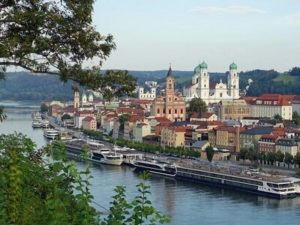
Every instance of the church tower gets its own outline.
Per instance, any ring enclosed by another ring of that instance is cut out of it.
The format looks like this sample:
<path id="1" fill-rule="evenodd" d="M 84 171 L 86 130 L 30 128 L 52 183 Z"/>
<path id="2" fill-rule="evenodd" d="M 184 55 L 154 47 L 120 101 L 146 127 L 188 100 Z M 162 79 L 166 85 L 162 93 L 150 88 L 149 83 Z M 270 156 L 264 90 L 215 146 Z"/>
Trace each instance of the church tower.
<path id="1" fill-rule="evenodd" d="M 236 99 L 240 98 L 239 91 L 239 76 L 237 72 L 237 65 L 235 63 L 231 63 L 229 67 L 228 81 L 228 85 L 229 95 L 233 98 L 231 99 Z"/>
<path id="2" fill-rule="evenodd" d="M 209 80 L 208 67 L 206 63 L 204 62 L 203 62 L 198 66 L 199 68 L 199 76 L 198 91 L 198 97 L 199 97 L 204 100 L 209 98 Z"/>
<path id="3" fill-rule="evenodd" d="M 74 107 L 74 109 L 78 109 L 80 106 L 80 90 L 78 86 L 79 85 L 75 85 L 73 86 L 74 96 L 74 101 L 73 99 L 74 103 L 73 101 Z"/>
<path id="4" fill-rule="evenodd" d="M 166 83 L 166 103 L 173 102 L 174 98 L 173 100 L 175 92 L 174 87 L 175 80 L 172 74 L 172 71 L 170 66 L 168 73 L 167 72 Z"/>

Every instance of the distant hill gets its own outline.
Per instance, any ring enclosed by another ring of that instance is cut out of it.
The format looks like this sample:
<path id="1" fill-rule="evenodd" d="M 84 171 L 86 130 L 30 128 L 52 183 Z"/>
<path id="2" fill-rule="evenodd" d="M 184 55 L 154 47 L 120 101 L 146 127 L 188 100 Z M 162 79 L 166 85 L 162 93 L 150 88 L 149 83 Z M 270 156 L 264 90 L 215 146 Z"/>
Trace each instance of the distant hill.
<path id="1" fill-rule="evenodd" d="M 55 99 L 58 100 L 67 101 L 71 99 L 73 95 L 71 87 L 71 81 L 65 84 L 60 81 L 57 76 L 49 75 L 33 75 L 29 73 L 23 72 L 16 72 L 14 73 L 6 73 L 6 80 L 0 80 L 0 100 L 20 100 L 18 101 L 27 100 L 42 101 L 47 100 L 51 100 Z"/>
<path id="2" fill-rule="evenodd" d="M 63 83 L 56 76 L 50 75 L 35 75 L 24 72 L 6 73 L 6 80 L 0 80 L 0 100 L 35 100 L 39 101 L 50 100 L 58 100 L 67 101 L 72 100 L 73 96 L 71 86 L 71 82 Z M 257 96 L 266 93 L 275 93 L 300 95 L 300 68 L 294 68 L 286 73 L 280 73 L 274 70 L 255 70 L 243 72 L 240 72 L 240 89 L 244 90 L 248 84 L 249 79 L 253 80 L 247 92 L 247 95 L 252 96 Z M 143 85 L 148 80 L 152 80 L 157 81 L 162 88 L 164 87 L 167 70 L 160 70 L 156 71 L 129 71 L 130 74 L 137 78 L 138 84 Z M 189 86 L 193 75 L 193 71 L 173 71 L 173 74 L 176 79 L 176 88 L 181 91 L 184 86 Z M 210 72 L 210 81 L 215 83 L 220 81 L 227 82 L 227 73 L 216 73 Z"/>

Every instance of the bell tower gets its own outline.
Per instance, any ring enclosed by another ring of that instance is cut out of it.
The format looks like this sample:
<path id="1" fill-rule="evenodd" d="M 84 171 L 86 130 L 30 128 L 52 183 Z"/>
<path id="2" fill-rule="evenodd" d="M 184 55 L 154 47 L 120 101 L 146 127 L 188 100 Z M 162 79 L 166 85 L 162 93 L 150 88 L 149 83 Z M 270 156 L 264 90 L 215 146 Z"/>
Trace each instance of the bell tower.
<path id="1" fill-rule="evenodd" d="M 231 63 L 229 67 L 228 82 L 229 95 L 233 98 L 231 99 L 236 99 L 240 98 L 239 91 L 239 76 L 237 72 L 237 65 L 235 63 Z"/>
<path id="2" fill-rule="evenodd" d="M 209 80 L 208 67 L 206 63 L 204 62 L 203 62 L 199 65 L 200 69 L 200 74 L 199 78 L 200 80 L 198 88 L 198 97 L 202 98 L 204 100 L 209 98 Z"/>
<path id="3" fill-rule="evenodd" d="M 166 102 L 169 103 L 167 102 L 172 102 L 173 100 L 174 95 L 175 93 L 174 88 L 174 84 L 175 80 L 172 74 L 172 71 L 170 66 L 168 73 L 167 72 L 166 83 Z"/>
<path id="4" fill-rule="evenodd" d="M 73 88 L 74 94 L 74 98 L 73 103 L 74 109 L 78 109 L 80 106 L 80 90 L 79 86 L 74 84 L 72 88 Z"/>

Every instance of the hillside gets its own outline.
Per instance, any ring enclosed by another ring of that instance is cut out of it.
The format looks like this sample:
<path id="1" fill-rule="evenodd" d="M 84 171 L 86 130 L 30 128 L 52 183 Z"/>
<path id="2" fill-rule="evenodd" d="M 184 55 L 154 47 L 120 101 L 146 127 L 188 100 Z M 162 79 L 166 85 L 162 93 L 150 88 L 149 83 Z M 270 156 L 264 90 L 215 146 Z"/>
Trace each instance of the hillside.
<path id="1" fill-rule="evenodd" d="M 24 72 L 18 72 L 14 73 L 6 73 L 6 80 L 0 80 L 0 100 L 35 100 L 39 101 L 48 100 L 58 100 L 67 101 L 72 99 L 73 95 L 71 87 L 71 82 L 64 84 L 55 76 L 47 75 L 34 75 Z M 250 78 L 252 82 L 246 94 L 249 96 L 257 96 L 266 93 L 276 93 L 300 95 L 300 76 L 299 72 L 294 72 L 294 69 L 284 73 L 280 73 L 274 70 L 255 70 L 243 72 L 240 72 L 240 89 L 244 91 L 248 84 Z M 162 89 L 164 87 L 167 70 L 160 70 L 158 71 L 130 71 L 128 72 L 137 78 L 139 85 L 143 85 L 146 80 L 156 80 Z M 181 91 L 184 86 L 189 86 L 193 75 L 193 71 L 172 71 L 176 79 L 176 88 Z M 210 81 L 215 83 L 220 81 L 227 82 L 227 73 L 210 73 Z"/>

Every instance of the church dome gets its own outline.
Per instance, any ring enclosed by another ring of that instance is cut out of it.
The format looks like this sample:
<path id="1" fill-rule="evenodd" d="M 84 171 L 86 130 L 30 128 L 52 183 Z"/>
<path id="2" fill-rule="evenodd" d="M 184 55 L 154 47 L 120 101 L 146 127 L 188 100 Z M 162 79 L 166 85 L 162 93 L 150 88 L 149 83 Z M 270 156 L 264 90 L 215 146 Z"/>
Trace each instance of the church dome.
<path id="1" fill-rule="evenodd" d="M 230 70 L 237 70 L 237 65 L 233 62 L 234 63 L 230 64 L 230 68 L 229 66 Z"/>
<path id="2" fill-rule="evenodd" d="M 203 61 L 203 62 L 194 68 L 194 72 L 195 74 L 200 73 L 201 70 L 203 69 L 207 69 L 208 68 L 207 64 Z"/>
<path id="3" fill-rule="evenodd" d="M 200 65 L 200 68 L 203 69 L 207 69 L 208 67 L 207 63 L 203 61 Z"/>
<path id="4" fill-rule="evenodd" d="M 194 68 L 194 73 L 196 74 L 200 73 L 201 68 L 200 64 Z"/>

